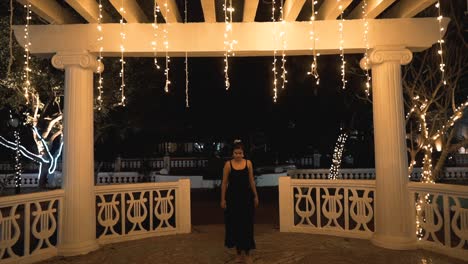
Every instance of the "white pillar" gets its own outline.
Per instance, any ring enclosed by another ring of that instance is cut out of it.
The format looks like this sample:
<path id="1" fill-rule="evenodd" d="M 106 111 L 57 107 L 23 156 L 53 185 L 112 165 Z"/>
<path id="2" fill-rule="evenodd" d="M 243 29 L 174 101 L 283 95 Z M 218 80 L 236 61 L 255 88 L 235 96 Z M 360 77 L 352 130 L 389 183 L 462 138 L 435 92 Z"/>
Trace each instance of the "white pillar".
<path id="1" fill-rule="evenodd" d="M 99 64 L 94 56 L 86 52 L 68 53 L 57 53 L 52 59 L 53 66 L 60 69 L 65 69 L 65 93 L 63 119 L 64 123 L 63 133 L 64 137 L 63 162 L 63 187 L 65 191 L 62 224 L 60 231 L 58 246 L 58 255 L 68 256 L 88 253 L 98 248 L 96 237 L 96 228 L 94 176 L 93 105 L 93 71 L 97 70 Z"/>
<path id="2" fill-rule="evenodd" d="M 409 63 L 412 59 L 412 52 L 404 47 L 377 47 L 369 53 L 369 62 L 372 72 L 373 115 L 374 127 L 375 158 L 376 178 L 375 209 L 374 215 L 375 219 L 375 231 L 371 241 L 378 246 L 391 249 L 414 249 L 416 244 L 415 220 L 412 216 L 409 194 L 407 189 L 408 177 L 408 167 L 405 132 L 404 107 L 403 94 L 401 80 L 401 66 Z M 364 68 L 366 63 L 363 58 L 360 65 Z"/>

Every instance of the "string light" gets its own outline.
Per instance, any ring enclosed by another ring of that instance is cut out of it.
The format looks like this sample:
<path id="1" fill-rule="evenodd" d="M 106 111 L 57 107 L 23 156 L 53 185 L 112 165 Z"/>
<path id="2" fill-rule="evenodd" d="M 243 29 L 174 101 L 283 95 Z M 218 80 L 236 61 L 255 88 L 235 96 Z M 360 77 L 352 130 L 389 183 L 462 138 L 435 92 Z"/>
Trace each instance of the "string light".
<path id="1" fill-rule="evenodd" d="M 18 130 L 15 129 L 14 133 L 15 139 L 15 146 L 16 144 L 15 151 L 15 175 L 14 179 L 15 187 L 15 192 L 18 193 L 20 192 L 21 183 L 22 179 L 21 175 L 22 173 L 21 163 L 20 160 L 21 156 L 19 147 L 20 145 L 20 138 Z"/>
<path id="2" fill-rule="evenodd" d="M 154 5 L 153 12 L 154 20 L 152 24 L 153 30 L 154 39 L 151 43 L 153 51 L 154 57 L 154 63 L 155 67 L 159 70 L 160 69 L 160 65 L 158 63 L 157 57 L 158 31 L 159 27 L 157 21 L 159 11 L 160 13 L 160 8 L 156 1 L 157 0 L 154 0 Z"/>
<path id="3" fill-rule="evenodd" d="M 188 55 L 186 50 L 185 53 L 185 91 L 185 95 L 186 107 L 189 108 L 189 81 L 188 62 Z M 187 0 L 185 0 L 185 6 L 184 10 L 185 20 L 184 18 L 186 25 L 188 21 L 187 16 Z"/>
<path id="4" fill-rule="evenodd" d="M 369 51 L 369 44 L 368 35 L 369 31 L 368 14 L 367 8 L 368 6 L 367 0 L 363 0 L 362 10 L 364 27 L 364 41 L 366 48 L 364 55 L 365 67 L 365 75 L 366 79 L 365 88 L 365 92 L 367 96 L 370 96 L 371 82 L 371 78 L 369 70 L 369 64 L 370 66 L 369 59 L 369 55 L 368 57 Z"/>
<path id="5" fill-rule="evenodd" d="M 120 85 L 121 99 L 119 105 L 124 106 L 125 106 L 126 102 L 125 91 L 125 65 L 126 63 L 124 59 L 124 51 L 125 53 L 124 43 L 126 38 L 125 29 L 124 15 L 126 12 L 123 5 L 123 0 L 121 2 L 120 12 L 121 16 L 120 22 L 121 30 L 120 35 L 121 39 L 121 43 L 120 47 L 121 55 L 120 61 L 121 65 L 120 78 L 121 76 L 121 87 Z"/>
<path id="6" fill-rule="evenodd" d="M 168 30 L 169 24 L 168 19 L 168 15 L 170 11 L 168 5 L 167 0 L 166 0 L 164 4 L 165 10 L 165 14 L 166 24 L 164 28 L 164 37 L 165 57 L 165 66 L 164 75 L 166 76 L 165 87 L 164 89 L 167 94 L 169 91 L 170 80 L 169 79 L 169 70 L 170 58 L 168 52 L 169 47 L 168 34 Z"/>
<path id="7" fill-rule="evenodd" d="M 311 68 L 310 72 L 307 72 L 308 75 L 312 75 L 314 77 L 316 85 L 319 85 L 320 81 L 320 79 L 318 71 L 318 66 L 317 57 L 321 54 L 317 54 L 316 47 L 316 41 L 319 39 L 316 37 L 315 26 L 315 22 L 316 16 L 318 13 L 315 9 L 315 5 L 316 5 L 318 1 L 314 0 L 312 0 L 312 5 L 311 3 L 312 9 L 311 16 L 309 24 L 311 24 L 310 38 L 312 41 L 312 46 L 313 60 L 311 64 Z"/>
<path id="8" fill-rule="evenodd" d="M 276 28 L 275 9 L 275 0 L 272 0 L 272 8 L 271 10 L 272 14 L 271 19 L 273 23 L 273 44 L 274 46 L 272 67 L 273 77 L 273 102 L 276 103 L 277 101 L 277 90 L 278 92 L 277 85 L 277 72 L 276 68 L 277 58 L 276 59 L 277 51 L 276 47 L 277 39 Z"/>
<path id="9" fill-rule="evenodd" d="M 443 16 L 441 15 L 441 11 L 440 0 L 438 0 L 435 6 L 436 6 L 438 13 L 437 22 L 438 20 L 439 30 L 439 41 L 438 39 L 439 48 L 437 52 L 439 54 L 440 58 L 440 62 L 439 67 L 441 74 L 441 78 L 444 85 L 444 87 L 447 83 L 445 77 L 445 66 L 443 54 L 443 45 L 445 42 L 442 34 L 444 30 L 442 26 L 442 20 Z"/>
<path id="10" fill-rule="evenodd" d="M 341 71 L 342 89 L 346 89 L 346 82 L 347 82 L 345 78 L 345 64 L 346 64 L 344 52 L 344 43 L 343 30 L 344 26 L 343 5 L 341 4 L 341 0 L 337 0 L 339 3 L 340 16 L 339 27 L 340 42 L 339 44 L 340 56 L 342 63 L 341 67 Z"/>
<path id="11" fill-rule="evenodd" d="M 98 88 L 97 107 L 97 108 L 99 112 L 102 108 L 103 100 L 102 101 L 103 85 L 103 80 L 102 71 L 103 69 L 101 67 L 103 58 L 102 54 L 103 48 L 102 43 L 103 39 L 102 26 L 102 17 L 103 19 L 102 12 L 102 4 L 101 0 L 99 0 L 99 10 L 98 23 L 97 28 L 99 35 L 97 40 L 100 45 L 99 49 L 98 60 L 98 69 L 97 67 L 98 75 L 98 85 L 97 90 Z"/>
<path id="12" fill-rule="evenodd" d="M 26 10 L 26 24 L 24 29 L 25 35 L 24 34 L 25 42 L 25 46 L 24 44 L 25 52 L 25 60 L 24 65 L 25 63 L 23 78 L 24 78 L 23 91 L 24 96 L 26 100 L 26 104 L 29 104 L 29 95 L 31 88 L 30 74 L 31 70 L 30 65 L 30 48 L 31 44 L 29 36 L 29 28 L 31 17 L 32 12 L 31 9 L 31 5 L 28 0 L 27 5 L 23 5 Z"/>
<path id="13" fill-rule="evenodd" d="M 232 0 L 229 0 L 229 8 L 227 5 L 227 0 L 225 0 L 223 6 L 225 21 L 224 44 L 224 48 L 225 52 L 224 57 L 225 66 L 224 70 L 225 76 L 225 84 L 226 90 L 229 90 L 230 86 L 229 73 L 229 63 L 228 61 L 229 57 L 236 55 L 233 53 L 234 45 L 238 43 L 237 42 L 236 40 L 232 39 L 232 13 L 234 12 L 234 8 L 232 6 Z"/>
<path id="14" fill-rule="evenodd" d="M 285 66 L 286 62 L 285 53 L 286 46 L 285 29 L 285 24 L 283 6 L 283 0 L 280 0 L 280 13 L 281 29 L 280 36 L 282 43 L 282 57 L 281 62 L 282 62 L 281 67 L 281 71 L 282 71 L 281 75 L 282 83 L 282 87 L 280 88 L 284 89 L 287 82 L 286 74 L 287 74 L 286 68 Z"/>
<path id="15" fill-rule="evenodd" d="M 342 156 L 345 144 L 348 136 L 346 132 L 340 131 L 340 134 L 336 143 L 332 159 L 332 164 L 330 170 L 330 172 L 328 178 L 333 180 L 338 178 L 339 171 L 341 164 Z"/>

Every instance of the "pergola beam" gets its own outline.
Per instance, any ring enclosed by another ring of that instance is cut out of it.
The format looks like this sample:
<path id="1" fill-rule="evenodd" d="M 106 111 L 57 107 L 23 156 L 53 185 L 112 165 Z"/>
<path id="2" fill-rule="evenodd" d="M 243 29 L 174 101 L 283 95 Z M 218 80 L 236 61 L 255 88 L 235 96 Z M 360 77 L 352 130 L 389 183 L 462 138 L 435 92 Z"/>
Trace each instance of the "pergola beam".
<path id="1" fill-rule="evenodd" d="M 181 16 L 177 7 L 175 0 L 156 0 L 157 3 L 160 7 L 161 13 L 165 19 L 166 23 L 178 23 L 182 22 Z M 165 9 L 167 8 L 165 6 L 166 2 L 169 11 L 166 15 L 166 13 Z"/>
<path id="2" fill-rule="evenodd" d="M 147 23 L 149 22 L 146 16 L 136 1 L 137 0 L 127 0 L 123 1 L 124 5 L 122 7 L 122 1 L 118 0 L 109 0 L 109 1 L 114 7 L 118 12 L 120 14 L 121 14 L 127 23 Z M 123 14 L 121 8 L 123 8 L 125 12 Z"/>
<path id="3" fill-rule="evenodd" d="M 208 23 L 216 23 L 216 17 L 215 0 L 201 0 L 201 3 L 204 16 L 204 21 Z"/>
<path id="4" fill-rule="evenodd" d="M 290 22 L 292 22 L 296 20 L 306 0 L 286 0 L 284 4 L 284 11 L 283 9 L 284 15 L 284 20 Z"/>
<path id="5" fill-rule="evenodd" d="M 333 20 L 335 19 L 351 4 L 352 0 L 325 0 L 318 11 L 317 18 L 319 20 Z"/>
<path id="6" fill-rule="evenodd" d="M 61 6 L 54 0 L 18 0 L 16 1 L 24 5 L 31 4 L 31 10 L 40 17 L 44 19 L 51 24 L 66 24 L 79 23 L 80 21 L 76 18 L 75 18 L 71 12 Z"/>
<path id="7" fill-rule="evenodd" d="M 99 4 L 94 0 L 66 0 L 66 2 L 84 18 L 87 22 L 92 23 L 98 23 L 99 15 Z M 108 22 L 111 20 L 109 15 L 105 10 L 101 10 L 102 17 L 101 22 L 104 23 Z"/>
<path id="8" fill-rule="evenodd" d="M 259 2 L 259 0 L 245 0 L 244 4 L 243 17 L 243 22 L 254 22 L 256 15 L 257 10 Z"/>
<path id="9" fill-rule="evenodd" d="M 409 18 L 414 16 L 430 6 L 437 2 L 437 0 L 421 0 L 417 1 L 411 0 L 401 0 L 393 6 L 388 12 L 385 16 L 385 17 L 390 18 Z"/>
<path id="10" fill-rule="evenodd" d="M 103 24 L 103 41 L 98 45 L 97 41 L 99 33 L 93 24 L 78 24 L 76 25 L 36 25 L 30 26 L 29 33 L 32 45 L 31 54 L 53 54 L 59 51 L 78 51 L 86 50 L 97 55 L 102 44 L 104 56 L 120 56 L 120 46 L 119 33 L 122 27 L 118 24 Z M 404 46 L 413 51 L 420 51 L 431 47 L 439 38 L 439 28 L 434 26 L 434 18 L 411 18 L 409 19 L 369 19 L 369 34 L 368 41 L 370 48 L 378 46 Z M 224 57 L 224 37 L 225 25 L 221 23 L 174 23 L 168 29 L 164 23 L 159 26 L 158 42 L 163 42 L 163 32 L 166 28 L 170 32 L 168 38 L 169 44 L 168 55 L 173 56 L 185 56 L 185 51 L 192 57 Z M 238 42 L 234 50 L 237 56 L 271 56 L 276 47 L 281 46 L 280 39 L 276 44 L 271 36 L 275 26 L 271 21 L 261 23 L 233 23 L 233 36 Z M 154 29 L 151 24 L 136 24 L 128 23 L 126 29 L 125 56 L 142 57 L 151 57 L 155 54 L 150 43 L 154 40 Z M 285 55 L 311 55 L 309 34 L 310 28 L 309 22 L 285 22 L 286 40 L 288 44 L 285 50 Z M 316 45 L 316 50 L 322 54 L 340 54 L 340 37 L 337 29 L 340 21 L 336 20 L 316 21 L 315 32 L 320 38 Z M 362 22 L 358 20 L 344 20 L 344 26 L 347 30 L 343 32 L 345 53 L 363 53 L 366 48 L 362 32 Z M 15 26 L 14 30 L 17 41 L 24 47 L 24 26 Z M 444 18 L 442 27 L 447 28 L 449 18 Z M 164 54 L 164 47 L 158 47 L 157 53 Z"/>
<path id="11" fill-rule="evenodd" d="M 397 0 L 371 0 L 367 2 L 367 18 L 370 19 L 376 18 L 379 15 L 393 3 Z M 364 18 L 363 9 L 364 1 L 362 1 L 359 5 L 355 7 L 347 18 L 352 19 L 360 19 Z"/>

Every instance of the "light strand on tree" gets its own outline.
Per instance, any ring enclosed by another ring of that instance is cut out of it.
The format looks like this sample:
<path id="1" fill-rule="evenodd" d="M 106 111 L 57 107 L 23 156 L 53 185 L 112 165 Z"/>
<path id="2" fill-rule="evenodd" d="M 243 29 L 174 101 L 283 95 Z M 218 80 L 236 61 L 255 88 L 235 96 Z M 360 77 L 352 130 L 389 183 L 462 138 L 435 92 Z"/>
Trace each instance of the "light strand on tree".
<path id="1" fill-rule="evenodd" d="M 25 41 L 24 50 L 25 48 L 25 53 L 24 72 L 23 76 L 24 80 L 23 89 L 23 93 L 26 100 L 26 104 L 29 104 L 29 99 L 30 101 L 29 94 L 31 89 L 30 72 L 32 71 L 30 67 L 30 48 L 31 44 L 29 34 L 29 30 L 30 20 L 32 19 L 31 15 L 32 13 L 31 9 L 31 5 L 28 0 L 27 5 L 23 5 L 26 10 L 26 24 L 24 29 L 25 35 L 24 34 Z"/>
<path id="2" fill-rule="evenodd" d="M 17 188 L 17 191 L 21 186 L 21 180 L 22 182 L 21 174 L 22 176 L 21 160 L 20 162 L 21 155 L 19 147 L 20 145 L 20 138 L 18 130 L 15 129 L 14 133 L 15 139 L 15 146 L 16 144 L 15 151 L 15 179 L 14 177 L 15 188 Z"/>
<path id="3" fill-rule="evenodd" d="M 440 58 L 440 62 L 439 67 L 441 74 L 441 78 L 444 85 L 448 84 L 447 83 L 445 77 L 445 66 L 443 52 L 443 45 L 445 42 L 443 38 L 443 34 L 444 29 L 442 26 L 442 21 L 443 17 L 441 13 L 441 11 L 440 0 L 438 0 L 435 6 L 437 6 L 436 7 L 438 11 L 438 15 L 437 19 L 439 27 L 439 41 L 438 39 L 439 48 L 437 52 L 439 54 Z"/>
<path id="4" fill-rule="evenodd" d="M 320 81 L 320 79 L 318 71 L 318 64 L 317 57 L 321 54 L 317 54 L 316 47 L 316 40 L 317 42 L 318 38 L 316 35 L 315 28 L 315 24 L 316 16 L 318 13 L 315 9 L 315 5 L 316 5 L 318 1 L 314 0 L 312 0 L 312 5 L 311 3 L 312 9 L 311 16 L 309 24 L 311 24 L 311 31 L 309 32 L 310 38 L 312 41 L 312 48 L 313 60 L 311 64 L 311 68 L 310 72 L 307 72 L 308 75 L 312 75 L 314 77 L 316 85 L 319 85 Z"/>
<path id="5" fill-rule="evenodd" d="M 277 88 L 277 81 L 278 83 L 277 76 L 277 71 L 276 67 L 277 61 L 276 54 L 277 56 L 277 50 L 276 45 L 277 41 L 275 11 L 275 0 L 272 0 L 271 19 L 272 20 L 274 29 L 273 30 L 273 46 L 274 44 L 273 57 L 272 67 L 273 77 L 273 102 L 276 103 L 278 98 L 277 93 L 278 89 Z"/>
<path id="6" fill-rule="evenodd" d="M 362 10 L 364 27 L 364 41 L 366 48 L 364 55 L 365 67 L 365 75 L 366 79 L 365 86 L 365 92 L 367 96 L 370 96 L 371 82 L 371 78 L 369 70 L 370 63 L 369 62 L 369 41 L 368 36 L 369 30 L 368 13 L 368 9 L 367 11 L 368 5 L 367 0 L 363 0 Z"/>
<path id="7" fill-rule="evenodd" d="M 165 16 L 166 24 L 164 28 L 164 37 L 165 57 L 165 67 L 164 74 L 166 78 L 164 90 L 167 94 L 169 91 L 169 87 L 171 83 L 169 77 L 169 72 L 170 68 L 169 67 L 170 61 L 170 57 L 168 52 L 169 48 L 169 42 L 168 37 L 169 31 L 168 33 L 169 28 L 168 15 L 170 11 L 169 8 L 167 0 L 166 0 L 164 4 L 165 12 Z"/>
<path id="8" fill-rule="evenodd" d="M 345 68 L 346 64 L 344 50 L 344 38 L 343 34 L 344 26 L 343 5 L 341 4 L 341 0 L 337 0 L 339 3 L 340 17 L 339 26 L 340 44 L 339 42 L 340 57 L 342 62 L 341 69 L 341 73 L 342 89 L 346 89 L 346 82 L 347 82 L 345 78 Z"/>
<path id="9" fill-rule="evenodd" d="M 190 107 L 189 102 L 189 81 L 188 62 L 188 54 L 186 50 L 185 52 L 185 97 L 186 107 L 188 108 Z M 187 14 L 188 13 L 187 4 L 187 0 L 185 0 L 184 5 L 184 21 L 187 25 L 188 21 Z"/>
<path id="10" fill-rule="evenodd" d="M 121 2 L 121 6 L 119 11 L 121 15 L 120 24 L 120 34 L 121 42 L 120 46 L 121 58 L 120 56 L 121 69 L 120 73 L 121 81 L 120 91 L 121 95 L 121 100 L 118 105 L 124 106 L 126 105 L 125 88 L 125 65 L 126 63 L 124 59 L 124 55 L 125 49 L 124 45 L 126 37 L 125 28 L 124 15 L 126 12 L 123 5 L 123 0 Z"/>
<path id="11" fill-rule="evenodd" d="M 281 69 L 282 89 L 284 89 L 287 82 L 287 78 L 286 77 L 287 71 L 285 66 L 286 62 L 285 54 L 285 50 L 287 46 L 285 35 L 285 24 L 284 15 L 283 4 L 283 0 L 280 0 L 280 14 L 281 28 L 280 37 L 282 44 L 282 50 Z"/>
<path id="12" fill-rule="evenodd" d="M 229 0 L 229 6 L 227 6 L 227 0 L 225 0 L 223 6 L 225 22 L 224 43 L 224 61 L 225 65 L 224 69 L 225 79 L 225 86 L 228 91 L 230 87 L 229 70 L 229 57 L 233 56 L 235 55 L 233 51 L 234 50 L 234 46 L 238 42 L 232 38 L 232 13 L 234 12 L 234 8 L 232 6 L 232 0 Z"/>
<path id="13" fill-rule="evenodd" d="M 333 180 L 338 178 L 340 168 L 341 164 L 342 156 L 345 144 L 348 136 L 345 132 L 341 131 L 335 146 L 330 171 L 328 178 Z"/>
<path id="14" fill-rule="evenodd" d="M 103 49 L 102 43 L 103 39 L 102 26 L 102 17 L 103 19 L 102 12 L 102 0 L 99 0 L 99 6 L 98 4 L 99 10 L 98 23 L 97 27 L 98 33 L 98 38 L 97 40 L 100 46 L 99 48 L 98 61 L 98 65 L 97 69 L 98 73 L 98 85 L 97 108 L 99 112 L 102 109 L 103 99 L 102 100 L 103 86 L 102 67 L 101 67 L 103 59 L 102 53 Z"/>
<path id="15" fill-rule="evenodd" d="M 153 17 L 154 19 L 152 24 L 153 30 L 153 36 L 154 38 L 152 42 L 151 43 L 153 51 L 154 63 L 155 67 L 159 70 L 160 68 L 160 64 L 159 66 L 157 57 L 158 37 L 158 31 L 159 27 L 157 21 L 159 11 L 160 13 L 160 8 L 156 1 L 157 0 L 154 0 L 153 13 Z"/>

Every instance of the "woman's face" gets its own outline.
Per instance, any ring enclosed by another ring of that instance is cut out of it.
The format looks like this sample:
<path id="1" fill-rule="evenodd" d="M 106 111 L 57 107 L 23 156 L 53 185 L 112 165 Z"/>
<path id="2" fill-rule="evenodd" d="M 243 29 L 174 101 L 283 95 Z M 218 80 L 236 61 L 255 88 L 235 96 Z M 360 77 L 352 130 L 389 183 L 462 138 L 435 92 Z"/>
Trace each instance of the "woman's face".
<path id="1" fill-rule="evenodd" d="M 243 150 L 239 148 L 240 149 L 234 149 L 233 152 L 233 158 L 237 160 L 239 160 L 243 159 L 244 155 L 244 154 Z"/>

